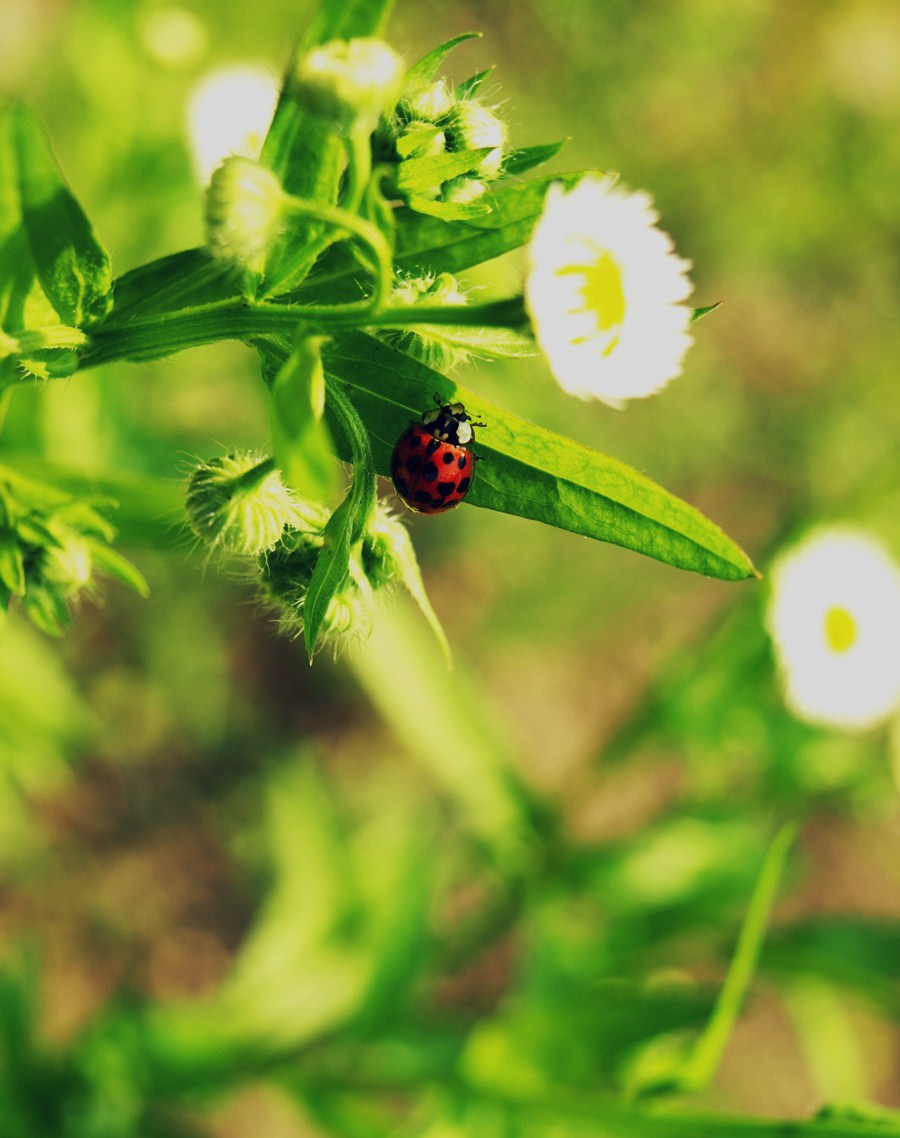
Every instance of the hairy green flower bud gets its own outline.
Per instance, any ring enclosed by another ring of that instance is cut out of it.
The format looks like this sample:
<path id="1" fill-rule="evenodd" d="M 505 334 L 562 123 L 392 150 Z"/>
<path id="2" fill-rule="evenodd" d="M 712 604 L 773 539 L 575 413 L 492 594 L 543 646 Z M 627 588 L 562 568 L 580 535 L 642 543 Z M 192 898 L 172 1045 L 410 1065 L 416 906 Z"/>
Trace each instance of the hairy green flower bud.
<path id="1" fill-rule="evenodd" d="M 437 123 L 450 112 L 454 104 L 453 96 L 444 80 L 440 80 L 428 85 L 417 88 L 405 96 L 401 105 L 401 112 L 408 121 L 420 120 L 431 123 Z"/>
<path id="2" fill-rule="evenodd" d="M 455 104 L 442 124 L 448 139 L 448 149 L 454 151 L 476 150 L 491 147 L 490 152 L 482 158 L 474 172 L 475 177 L 490 180 L 498 176 L 503 162 L 508 135 L 506 126 L 492 110 L 476 100 L 463 100 Z"/>
<path id="3" fill-rule="evenodd" d="M 255 455 L 247 453 L 236 453 L 207 461 L 196 468 L 189 480 L 185 503 L 188 520 L 194 533 L 214 548 L 238 555 L 255 556 L 273 548 L 279 542 L 287 526 L 302 526 L 308 518 L 309 504 L 302 503 L 284 483 L 278 470 Z"/>
<path id="4" fill-rule="evenodd" d="M 248 158 L 232 157 L 225 160 L 213 173 L 206 195 L 206 220 L 208 245 L 214 256 L 254 273 L 262 273 L 267 253 L 280 230 L 285 208 L 286 196 L 279 180 L 271 170 Z"/>
<path id="5" fill-rule="evenodd" d="M 405 70 L 402 59 L 386 44 L 375 38 L 358 38 L 347 41 L 333 40 L 299 58 L 290 81 L 290 90 L 299 103 L 313 114 L 330 120 L 348 129 L 355 124 L 373 129 L 381 114 L 393 108 L 399 94 Z"/>
<path id="6" fill-rule="evenodd" d="M 442 201 L 458 204 L 467 204 L 477 200 L 485 194 L 487 187 L 483 181 L 467 175 L 465 175 L 451 180 L 444 184 L 442 197 Z"/>
<path id="7" fill-rule="evenodd" d="M 470 356 L 466 348 L 453 343 L 452 327 L 437 325 L 416 325 L 414 329 L 382 329 L 377 333 L 383 341 L 438 371 L 447 371 L 465 361 Z M 392 304 L 411 307 L 422 304 L 440 306 L 465 305 L 468 301 L 454 277 L 446 272 L 436 276 L 426 275 L 421 277 L 399 276 L 392 291 Z"/>

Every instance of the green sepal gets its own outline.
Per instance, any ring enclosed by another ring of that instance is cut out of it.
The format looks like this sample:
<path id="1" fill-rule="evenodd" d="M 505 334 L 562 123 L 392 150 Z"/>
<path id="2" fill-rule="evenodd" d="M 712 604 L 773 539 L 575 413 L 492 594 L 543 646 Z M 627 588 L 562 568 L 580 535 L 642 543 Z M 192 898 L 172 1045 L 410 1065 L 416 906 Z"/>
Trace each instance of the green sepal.
<path id="1" fill-rule="evenodd" d="M 64 600 L 59 594 L 43 588 L 28 589 L 22 600 L 22 605 L 29 619 L 40 630 L 51 636 L 60 637 L 71 626 L 71 616 Z"/>
<path id="2" fill-rule="evenodd" d="M 16 534 L 13 530 L 5 528 L 0 531 L 0 583 L 13 594 L 23 596 L 25 592 L 25 577 L 24 564 L 20 545 Z"/>
<path id="3" fill-rule="evenodd" d="M 408 200 L 409 207 L 419 213 L 434 217 L 446 222 L 468 220 L 488 215 L 491 211 L 491 206 L 484 201 L 477 201 L 469 203 L 457 203 L 445 202 L 412 196 Z"/>
<path id="4" fill-rule="evenodd" d="M 398 190 L 407 195 L 415 195 L 417 191 L 426 191 L 440 185 L 449 180 L 476 170 L 485 157 L 496 148 L 484 147 L 476 149 L 461 151 L 404 160 L 397 166 L 396 183 Z"/>
<path id="5" fill-rule="evenodd" d="M 570 139 L 566 138 L 554 143 L 542 144 L 515 150 L 504 160 L 502 172 L 505 176 L 520 176 L 545 163 L 553 158 L 562 150 Z"/>
<path id="6" fill-rule="evenodd" d="M 353 468 L 353 479 L 346 497 L 330 518 L 324 532 L 324 544 L 315 565 L 304 603 L 304 639 L 310 661 L 314 654 L 330 603 L 348 580 L 350 560 L 354 545 L 359 541 L 375 508 L 375 472 L 368 432 L 342 385 L 333 382 L 328 384 L 329 412 L 339 430 Z"/>
<path id="7" fill-rule="evenodd" d="M 149 586 L 143 575 L 132 563 L 110 546 L 99 542 L 91 542 L 91 555 L 94 566 L 107 576 L 112 578 L 132 589 L 143 597 L 148 597 L 150 590 Z"/>
<path id="8" fill-rule="evenodd" d="M 407 74 L 405 85 L 406 89 L 412 89 L 418 86 L 427 84 L 433 81 L 444 59 L 458 46 L 470 40 L 482 38 L 482 32 L 468 32 L 459 35 L 443 43 L 428 53 L 413 66 Z"/>
<path id="9" fill-rule="evenodd" d="M 83 327 L 104 318 L 112 303 L 112 278 L 109 256 L 97 239 L 83 210 L 66 185 L 43 131 L 32 114 L 22 107 L 12 109 L 18 166 L 18 178 L 23 222 L 41 286 L 62 321 L 74 327 Z"/>
<path id="10" fill-rule="evenodd" d="M 392 549 L 395 564 L 399 570 L 401 582 L 416 603 L 432 631 L 439 645 L 448 669 L 452 669 L 453 663 L 450 646 L 445 632 L 427 594 L 413 543 L 406 529 L 398 525 L 392 533 Z"/>
<path id="11" fill-rule="evenodd" d="M 457 85 L 454 92 L 456 99 L 460 101 L 473 98 L 493 72 L 495 68 L 492 66 L 472 76 L 468 79 Z"/>
<path id="12" fill-rule="evenodd" d="M 711 305 L 694 308 L 691 315 L 691 322 L 693 323 L 698 321 L 717 309 L 722 304 L 721 300 Z"/>
<path id="13" fill-rule="evenodd" d="M 322 502 L 331 497 L 335 489 L 336 475 L 332 441 L 323 417 L 325 398 L 325 379 L 321 361 L 322 338 L 302 333 L 297 336 L 294 347 L 287 359 L 275 349 L 261 349 L 265 370 L 270 371 L 280 356 L 281 362 L 270 381 L 270 422 L 275 458 L 288 485 L 304 497 Z"/>
<path id="14" fill-rule="evenodd" d="M 371 436 L 376 469 L 387 477 L 393 446 L 407 424 L 437 394 L 445 402 L 462 401 L 472 417 L 485 423 L 473 449 L 482 458 L 467 503 L 535 520 L 633 550 L 677 567 L 724 579 L 738 580 L 757 574 L 744 552 L 716 526 L 695 509 L 619 461 L 524 420 L 484 400 L 417 361 L 361 332 L 332 343 L 324 355 L 325 374 L 342 380 Z"/>

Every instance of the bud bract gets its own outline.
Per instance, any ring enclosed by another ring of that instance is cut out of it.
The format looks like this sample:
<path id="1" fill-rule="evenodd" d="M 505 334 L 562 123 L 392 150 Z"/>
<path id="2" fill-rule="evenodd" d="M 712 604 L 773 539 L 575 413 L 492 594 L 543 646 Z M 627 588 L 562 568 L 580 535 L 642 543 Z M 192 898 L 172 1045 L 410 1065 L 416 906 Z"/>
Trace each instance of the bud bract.
<path id="1" fill-rule="evenodd" d="M 267 253 L 280 229 L 285 209 L 286 196 L 278 178 L 271 170 L 250 159 L 239 157 L 232 157 L 225 160 L 214 172 L 206 194 L 206 217 L 208 245 L 213 255 L 254 273 L 262 273 Z"/>
<path id="2" fill-rule="evenodd" d="M 399 95 L 405 71 L 403 61 L 387 44 L 375 38 L 358 38 L 347 41 L 334 40 L 317 48 L 298 60 L 291 80 L 290 89 L 298 101 L 313 114 L 330 120 L 348 129 L 356 124 L 373 129 L 380 115 L 393 107 Z"/>

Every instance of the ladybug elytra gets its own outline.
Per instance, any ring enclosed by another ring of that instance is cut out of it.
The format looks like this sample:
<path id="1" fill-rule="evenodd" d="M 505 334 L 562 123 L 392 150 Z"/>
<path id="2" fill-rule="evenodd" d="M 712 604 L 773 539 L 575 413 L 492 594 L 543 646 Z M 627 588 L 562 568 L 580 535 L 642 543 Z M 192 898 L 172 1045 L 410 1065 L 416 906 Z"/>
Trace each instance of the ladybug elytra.
<path id="1" fill-rule="evenodd" d="M 462 403 L 440 404 L 437 409 L 424 412 L 420 420 L 412 423 L 398 440 L 393 452 L 391 464 L 391 477 L 398 495 L 411 510 L 423 513 L 439 513 L 456 506 L 464 499 L 471 486 L 475 468 L 475 457 L 468 448 L 474 440 L 474 425 Z"/>

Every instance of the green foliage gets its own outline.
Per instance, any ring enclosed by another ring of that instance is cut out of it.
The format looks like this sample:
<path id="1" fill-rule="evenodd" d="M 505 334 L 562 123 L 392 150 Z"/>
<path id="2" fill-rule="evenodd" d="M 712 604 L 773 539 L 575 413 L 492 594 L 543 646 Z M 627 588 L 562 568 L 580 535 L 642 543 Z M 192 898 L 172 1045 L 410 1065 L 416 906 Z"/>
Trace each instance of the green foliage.
<path id="1" fill-rule="evenodd" d="M 891 263 L 884 251 L 895 179 L 872 109 L 840 107 L 841 86 L 821 81 L 843 58 L 842 15 L 575 3 L 529 7 L 493 33 L 526 30 L 515 123 L 559 137 L 544 91 L 579 108 L 575 166 L 598 159 L 651 176 L 659 209 L 728 306 L 698 327 L 697 383 L 619 416 L 550 395 L 523 356 L 535 348 L 518 288 L 521 260 L 551 183 L 575 184 L 577 173 L 519 180 L 561 150 L 551 143 L 511 149 L 498 179 L 476 202 L 400 201 L 395 186 L 429 168 L 352 151 L 352 142 L 283 97 L 262 158 L 308 213 L 286 212 L 257 294 L 201 247 L 146 260 L 196 240 L 177 128 L 190 62 L 168 65 L 143 46 L 151 20 L 141 6 L 85 3 L 67 12 L 64 52 L 28 80 L 38 104 L 52 109 L 66 167 L 90 197 L 124 265 L 109 313 L 105 258 L 31 119 L 17 108 L 0 114 L 0 376 L 10 384 L 0 485 L 0 598 L 10 610 L 0 658 L 0 861 L 4 872 L 0 988 L 0 1135 L 4 1138 L 199 1138 L 199 1134 L 314 1134 L 330 1138 L 742 1138 L 900 1136 L 897 1113 L 865 1100 L 895 1095 L 886 1065 L 900 1010 L 893 857 L 896 795 L 884 732 L 845 736 L 797 721 L 780 701 L 757 589 L 728 590 L 568 536 L 582 533 L 694 571 L 736 580 L 753 569 L 730 537 L 640 472 L 645 469 L 769 546 L 816 514 L 855 509 L 896 536 Z M 191 554 L 179 478 L 193 457 L 235 437 L 306 496 L 275 546 L 222 573 Z M 465 510 L 403 526 L 374 497 L 398 435 L 435 397 L 463 400 L 477 421 L 477 476 Z M 93 569 L 144 592 L 144 577 L 113 549 L 109 517 L 155 588 L 150 604 L 112 588 L 102 608 L 83 602 L 72 635 L 55 654 L 41 632 L 69 623 L 78 560 L 58 556 L 73 536 L 87 544 Z M 395 273 L 461 275 L 478 303 L 413 313 L 379 292 L 381 241 Z M 385 4 L 324 2 L 303 24 L 302 49 L 337 36 L 382 34 Z M 205 1 L 221 41 L 237 53 L 258 33 L 284 41 L 284 5 L 223 12 Z M 410 345 L 421 334 L 501 362 L 447 375 L 414 359 Z M 304 634 L 304 661 L 242 602 L 259 583 L 287 632 Z M 827 43 L 826 54 L 785 50 L 774 73 L 762 43 Z M 461 36 L 424 57 L 419 79 L 431 83 Z M 833 138 L 803 102 L 827 87 Z M 446 90 L 472 99 L 489 70 Z M 321 644 L 363 637 L 331 662 Z M 414 5 L 397 40 L 419 42 Z M 865 253 L 864 273 L 845 254 L 856 240 Z M 75 372 L 64 386 L 21 381 Z M 348 463 L 343 501 L 329 478 Z M 426 619 L 389 594 L 401 585 Z M 55 225 L 41 229 L 49 192 Z"/>

